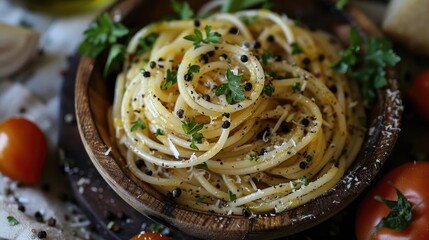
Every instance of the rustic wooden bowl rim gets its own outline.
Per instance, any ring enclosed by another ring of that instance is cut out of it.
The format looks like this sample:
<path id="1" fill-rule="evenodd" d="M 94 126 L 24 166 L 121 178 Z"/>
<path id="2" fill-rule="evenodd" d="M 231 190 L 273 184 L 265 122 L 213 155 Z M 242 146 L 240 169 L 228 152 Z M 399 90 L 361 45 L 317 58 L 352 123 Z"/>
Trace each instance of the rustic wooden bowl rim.
<path id="1" fill-rule="evenodd" d="M 86 150 L 94 165 L 107 182 L 124 200 L 141 213 L 169 227 L 180 230 L 193 236 L 208 239 L 224 238 L 228 235 L 230 239 L 239 238 L 278 237 L 288 235 L 304 230 L 325 220 L 341 210 L 357 197 L 376 175 L 392 150 L 400 131 L 394 131 L 388 126 L 398 126 L 401 117 L 402 107 L 401 99 L 397 96 L 398 86 L 394 71 L 389 71 L 388 79 L 389 87 L 379 91 L 379 100 L 376 106 L 376 115 L 370 123 L 370 127 L 373 131 L 366 144 L 365 152 L 359 155 L 360 164 L 354 164 L 346 173 L 342 180 L 332 189 L 322 196 L 300 207 L 274 215 L 265 215 L 260 217 L 248 218 L 241 216 L 227 216 L 196 211 L 164 200 L 150 189 L 143 189 L 136 179 L 128 175 L 111 154 L 106 154 L 113 148 L 103 140 L 103 132 L 93 118 L 89 85 L 96 61 L 94 58 L 82 57 L 78 69 L 75 90 L 75 106 L 79 131 Z M 365 16 L 361 11 L 351 4 L 346 8 L 346 12 L 361 29 L 370 35 L 376 35 L 380 32 Z M 127 0 L 118 2 L 109 13 L 127 15 L 133 7 L 140 2 L 137 0 Z M 383 132 L 388 130 L 390 134 Z"/>

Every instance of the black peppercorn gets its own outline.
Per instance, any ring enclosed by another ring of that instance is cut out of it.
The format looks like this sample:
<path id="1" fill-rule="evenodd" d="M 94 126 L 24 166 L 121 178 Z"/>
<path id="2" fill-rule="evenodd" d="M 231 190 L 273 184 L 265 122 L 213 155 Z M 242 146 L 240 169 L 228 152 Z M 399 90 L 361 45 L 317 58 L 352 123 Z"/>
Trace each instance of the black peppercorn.
<path id="1" fill-rule="evenodd" d="M 269 35 L 267 38 L 267 41 L 270 42 L 274 42 L 274 40 L 275 40 L 273 35 Z"/>
<path id="2" fill-rule="evenodd" d="M 145 172 L 147 174 L 145 175 L 152 176 L 153 173 L 152 170 L 147 169 Z"/>
<path id="3" fill-rule="evenodd" d="M 302 62 L 304 65 L 310 65 L 311 63 L 311 59 L 310 59 L 306 57 L 306 58 L 303 59 Z"/>
<path id="4" fill-rule="evenodd" d="M 143 75 L 145 78 L 149 78 L 151 75 L 149 71 L 145 71 L 144 70 Z"/>
<path id="5" fill-rule="evenodd" d="M 246 208 L 243 208 L 242 211 L 242 215 L 245 217 L 250 217 L 251 216 L 251 212 Z"/>
<path id="6" fill-rule="evenodd" d="M 43 239 L 47 237 L 47 235 L 46 231 L 40 231 L 37 233 L 37 237 L 40 239 Z"/>
<path id="7" fill-rule="evenodd" d="M 184 114 L 184 110 L 183 109 L 179 109 L 179 111 L 178 109 L 176 113 L 179 118 L 183 118 Z"/>
<path id="8" fill-rule="evenodd" d="M 22 212 L 25 212 L 26 209 L 24 205 L 20 204 L 18 206 L 18 210 Z"/>
<path id="9" fill-rule="evenodd" d="M 213 57 L 215 53 L 215 51 L 210 51 L 208 53 L 207 51 L 207 55 L 210 57 Z"/>
<path id="10" fill-rule="evenodd" d="M 280 55 L 274 55 L 273 59 L 275 59 L 273 60 L 279 62 L 282 61 L 282 56 Z"/>
<path id="11" fill-rule="evenodd" d="M 241 55 L 240 60 L 244 63 L 248 61 L 248 57 L 245 55 Z"/>
<path id="12" fill-rule="evenodd" d="M 135 161 L 135 164 L 137 168 L 140 168 L 144 166 L 145 164 L 143 160 L 141 159 L 139 159 Z"/>
<path id="13" fill-rule="evenodd" d="M 193 74 L 188 73 L 184 75 L 184 76 L 185 81 L 191 81 L 193 76 L 191 75 Z"/>
<path id="14" fill-rule="evenodd" d="M 319 54 L 318 59 L 321 63 L 325 58 L 325 55 L 323 54 Z"/>
<path id="15" fill-rule="evenodd" d="M 221 115 L 227 118 L 228 118 L 230 117 L 230 113 L 224 113 Z"/>
<path id="16" fill-rule="evenodd" d="M 197 18 L 194 22 L 194 26 L 197 27 L 201 26 L 200 25 L 200 22 Z"/>
<path id="17" fill-rule="evenodd" d="M 224 121 L 222 125 L 222 128 L 227 129 L 230 127 L 231 123 L 228 121 Z"/>
<path id="18" fill-rule="evenodd" d="M 181 193 L 182 192 L 180 188 L 176 188 L 172 190 L 171 196 L 172 198 L 176 198 L 180 197 Z"/>
<path id="19" fill-rule="evenodd" d="M 260 48 L 261 46 L 260 42 L 256 41 L 254 41 L 253 44 L 253 48 L 256 49 Z"/>
<path id="20" fill-rule="evenodd" d="M 224 59 L 227 59 L 227 55 L 225 54 L 221 54 L 220 57 Z"/>
<path id="21" fill-rule="evenodd" d="M 237 34 L 238 32 L 238 28 L 236 27 L 232 27 L 229 29 L 229 33 L 232 34 Z"/>
<path id="22" fill-rule="evenodd" d="M 149 64 L 150 68 L 152 68 L 152 69 L 156 67 L 156 62 L 155 61 L 151 61 Z"/>
<path id="23" fill-rule="evenodd" d="M 303 118 L 301 121 L 301 124 L 305 126 L 306 128 L 308 126 L 310 122 L 307 118 Z"/>
<path id="24" fill-rule="evenodd" d="M 34 216 L 35 216 L 37 222 L 43 223 L 44 222 L 43 215 L 38 211 L 36 211 Z"/>
<path id="25" fill-rule="evenodd" d="M 210 97 L 208 94 L 204 94 L 202 97 L 204 100 L 209 102 L 211 98 Z"/>
<path id="26" fill-rule="evenodd" d="M 244 89 L 245 91 L 249 91 L 252 90 L 252 83 L 248 82 L 247 81 L 244 85 Z"/>
<path id="27" fill-rule="evenodd" d="M 301 169 L 305 169 L 307 166 L 307 162 L 303 161 L 302 160 L 299 164 L 299 166 Z"/>

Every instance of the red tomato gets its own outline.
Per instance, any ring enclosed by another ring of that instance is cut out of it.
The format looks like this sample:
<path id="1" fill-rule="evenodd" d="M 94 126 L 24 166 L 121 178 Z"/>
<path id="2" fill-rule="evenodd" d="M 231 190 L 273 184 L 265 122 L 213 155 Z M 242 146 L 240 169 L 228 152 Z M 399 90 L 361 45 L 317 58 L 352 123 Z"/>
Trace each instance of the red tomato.
<path id="1" fill-rule="evenodd" d="M 161 234 L 161 233 L 156 232 L 152 232 L 148 231 L 150 232 L 143 232 L 130 238 L 130 240 L 173 240 L 172 238 Z"/>
<path id="2" fill-rule="evenodd" d="M 418 114 L 428 123 L 429 123 L 429 70 L 427 70 L 418 75 L 417 77 L 413 82 L 408 92 L 408 96 L 410 101 L 413 105 Z"/>
<path id="3" fill-rule="evenodd" d="M 44 134 L 39 128 L 39 127 L 32 122 L 23 118 L 11 118 L 0 124 L 0 171 L 5 175 L 15 180 L 25 183 L 33 184 L 37 182 L 40 176 L 45 159 L 47 146 Z"/>
<path id="4" fill-rule="evenodd" d="M 403 239 L 424 240 L 429 239 L 429 189 L 428 184 L 429 166 L 429 162 L 409 162 L 394 169 L 382 178 L 362 201 L 358 209 L 355 224 L 357 239 L 360 240 L 378 239 L 393 240 Z M 412 221 L 406 228 L 400 231 L 396 231 L 388 228 L 380 227 L 375 235 L 374 228 L 383 217 L 387 216 L 390 210 L 385 204 L 374 199 L 374 196 L 378 195 L 385 199 L 397 201 L 397 195 L 395 190 L 392 185 L 399 189 L 411 204 L 413 206 L 417 205 L 412 212 L 413 216 Z"/>

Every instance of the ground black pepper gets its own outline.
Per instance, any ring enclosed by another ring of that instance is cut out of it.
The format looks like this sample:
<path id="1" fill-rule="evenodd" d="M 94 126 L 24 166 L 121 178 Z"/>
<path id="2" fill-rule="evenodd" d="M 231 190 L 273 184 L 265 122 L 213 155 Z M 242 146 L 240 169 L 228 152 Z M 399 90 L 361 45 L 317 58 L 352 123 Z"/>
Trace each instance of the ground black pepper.
<path id="1" fill-rule="evenodd" d="M 236 27 L 232 27 L 229 29 L 229 33 L 232 34 L 237 34 L 238 32 L 238 28 Z"/>
<path id="2" fill-rule="evenodd" d="M 246 63 L 248 61 L 248 57 L 245 55 L 241 55 L 240 60 L 244 63 Z"/>
<path id="3" fill-rule="evenodd" d="M 183 118 L 184 114 L 184 110 L 183 109 L 179 109 L 179 111 L 178 109 L 176 113 L 179 118 Z"/>
<path id="4" fill-rule="evenodd" d="M 40 239 L 43 239 L 47 237 L 47 235 L 46 231 L 40 231 L 37 233 L 37 237 Z"/>
<path id="5" fill-rule="evenodd" d="M 224 121 L 222 125 L 222 128 L 227 129 L 230 127 L 231 123 L 228 121 Z"/>
<path id="6" fill-rule="evenodd" d="M 252 83 L 248 82 L 247 81 L 244 85 L 244 89 L 245 91 L 249 91 L 252 90 Z"/>

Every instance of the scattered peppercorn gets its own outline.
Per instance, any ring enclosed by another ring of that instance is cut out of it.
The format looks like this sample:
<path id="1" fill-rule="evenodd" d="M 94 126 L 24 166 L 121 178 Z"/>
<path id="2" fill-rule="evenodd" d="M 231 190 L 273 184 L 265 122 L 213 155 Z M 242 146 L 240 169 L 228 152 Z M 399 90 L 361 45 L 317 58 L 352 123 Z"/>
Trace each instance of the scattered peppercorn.
<path id="1" fill-rule="evenodd" d="M 228 121 L 224 121 L 222 125 L 222 128 L 227 129 L 230 127 L 231 123 Z"/>
<path id="2" fill-rule="evenodd" d="M 325 55 L 323 54 L 319 54 L 318 56 L 318 60 L 321 62 L 325 59 Z"/>
<path id="3" fill-rule="evenodd" d="M 56 219 L 52 217 L 48 219 L 47 224 L 48 226 L 55 227 L 56 225 Z"/>
<path id="4" fill-rule="evenodd" d="M 204 94 L 202 97 L 204 100 L 209 102 L 211 98 L 210 97 L 208 94 Z"/>
<path id="5" fill-rule="evenodd" d="M 43 239 L 47 237 L 47 235 L 46 231 L 40 231 L 37 233 L 37 237 L 40 239 Z"/>
<path id="6" fill-rule="evenodd" d="M 249 91 L 252 90 L 252 83 L 248 82 L 247 81 L 244 85 L 244 89 L 245 91 Z"/>
<path id="7" fill-rule="evenodd" d="M 200 61 L 203 63 L 208 63 L 208 55 L 206 54 L 202 54 L 200 58 Z"/>
<path id="8" fill-rule="evenodd" d="M 246 208 L 243 208 L 242 211 L 242 215 L 245 217 L 250 217 L 251 216 L 251 212 Z"/>
<path id="9" fill-rule="evenodd" d="M 259 49 L 261 46 L 260 42 L 256 41 L 254 41 L 253 44 L 253 48 L 255 49 Z"/>
<path id="10" fill-rule="evenodd" d="M 146 175 L 151 176 L 152 176 L 153 173 L 152 170 L 148 169 L 145 171 Z"/>
<path id="11" fill-rule="evenodd" d="M 301 124 L 305 126 L 306 128 L 308 126 L 310 122 L 307 118 L 303 118 L 301 121 Z"/>
<path id="12" fill-rule="evenodd" d="M 232 34 L 237 34 L 238 32 L 238 28 L 236 27 L 232 27 L 229 29 L 229 33 Z"/>
<path id="13" fill-rule="evenodd" d="M 305 169 L 307 166 L 307 162 L 303 161 L 302 160 L 299 164 L 299 166 L 301 169 Z"/>
<path id="14" fill-rule="evenodd" d="M 148 71 L 144 71 L 143 73 L 143 77 L 148 78 L 151 76 L 150 72 Z"/>
<path id="15" fill-rule="evenodd" d="M 275 39 L 273 35 L 269 35 L 267 38 L 267 41 L 270 42 L 274 42 Z"/>
<path id="16" fill-rule="evenodd" d="M 240 60 L 244 63 L 246 63 L 248 61 L 248 57 L 245 55 L 241 55 Z"/>
<path id="17" fill-rule="evenodd" d="M 184 114 L 184 110 L 183 109 L 179 109 L 179 111 L 178 109 L 176 113 L 179 118 L 183 118 Z"/>
<path id="18" fill-rule="evenodd" d="M 155 61 L 151 61 L 149 64 L 150 68 L 152 68 L 152 69 L 156 67 L 156 62 Z"/>
<path id="19" fill-rule="evenodd" d="M 337 91 L 337 87 L 334 85 L 330 87 L 329 88 L 332 93 L 336 93 Z"/>
<path id="20" fill-rule="evenodd" d="M 24 205 L 20 204 L 18 206 L 18 210 L 22 212 L 25 212 L 26 209 Z"/>
<path id="21" fill-rule="evenodd" d="M 305 57 L 302 61 L 303 64 L 306 65 L 310 65 L 311 63 L 311 59 L 307 57 Z"/>
<path id="22" fill-rule="evenodd" d="M 43 223 L 44 222 L 43 215 L 38 211 L 36 211 L 34 216 L 35 216 L 37 222 Z"/>
<path id="23" fill-rule="evenodd" d="M 182 192 L 180 188 L 176 188 L 172 190 L 172 198 L 176 198 L 180 197 L 180 196 Z"/>
<path id="24" fill-rule="evenodd" d="M 197 18 L 194 22 L 194 26 L 197 27 L 201 26 L 200 25 L 200 22 Z"/>
<path id="25" fill-rule="evenodd" d="M 137 168 L 140 168 L 144 166 L 145 164 L 143 160 L 141 159 L 139 159 L 135 161 L 135 164 Z"/>
<path id="26" fill-rule="evenodd" d="M 188 73 L 184 75 L 184 76 L 185 81 L 191 81 L 193 76 L 191 75 L 193 74 Z"/>

